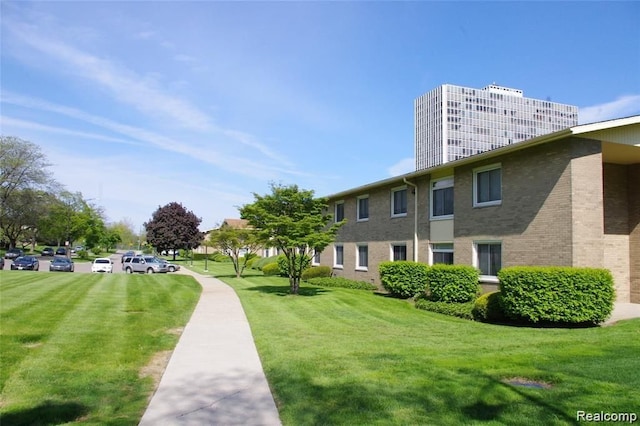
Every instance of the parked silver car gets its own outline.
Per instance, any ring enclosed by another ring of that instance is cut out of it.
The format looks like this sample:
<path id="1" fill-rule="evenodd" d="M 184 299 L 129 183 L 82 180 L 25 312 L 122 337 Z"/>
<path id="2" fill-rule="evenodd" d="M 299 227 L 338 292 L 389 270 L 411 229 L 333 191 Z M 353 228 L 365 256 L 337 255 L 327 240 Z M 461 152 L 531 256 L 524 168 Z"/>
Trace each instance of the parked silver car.
<path id="1" fill-rule="evenodd" d="M 135 256 L 130 258 L 126 258 L 122 266 L 124 272 L 131 274 L 135 272 L 144 273 L 168 273 L 168 265 L 160 259 L 153 256 Z"/>

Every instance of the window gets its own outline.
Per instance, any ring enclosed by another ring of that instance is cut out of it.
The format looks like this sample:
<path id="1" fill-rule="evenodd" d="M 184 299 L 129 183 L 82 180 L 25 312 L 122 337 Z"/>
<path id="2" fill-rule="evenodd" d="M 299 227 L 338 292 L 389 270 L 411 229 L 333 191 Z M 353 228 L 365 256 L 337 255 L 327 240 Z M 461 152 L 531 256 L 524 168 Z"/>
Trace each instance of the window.
<path id="1" fill-rule="evenodd" d="M 364 271 L 368 270 L 368 246 L 366 245 L 358 245 L 356 255 L 357 257 L 356 262 L 356 266 L 357 264 L 356 270 L 364 270 Z"/>
<path id="2" fill-rule="evenodd" d="M 431 218 L 449 218 L 453 216 L 454 210 L 454 181 L 453 177 L 446 178 L 432 181 L 431 186 Z"/>
<path id="3" fill-rule="evenodd" d="M 341 268 L 343 267 L 344 253 L 344 247 L 341 245 L 335 245 L 334 248 L 334 267 L 338 267 Z"/>
<path id="4" fill-rule="evenodd" d="M 402 188 L 397 188 L 392 190 L 391 197 L 391 213 L 392 217 L 398 217 L 407 215 L 407 191 L 406 186 Z"/>
<path id="5" fill-rule="evenodd" d="M 406 261 L 407 259 L 407 249 L 406 244 L 398 244 L 396 245 L 392 245 L 391 248 L 391 259 L 394 261 Z"/>
<path id="6" fill-rule="evenodd" d="M 343 220 L 344 218 L 344 203 L 345 202 L 341 201 L 335 203 L 335 211 L 334 215 L 335 219 L 335 222 L 339 222 Z"/>
<path id="7" fill-rule="evenodd" d="M 314 249 L 314 254 L 312 260 L 312 265 L 316 266 L 319 265 L 320 265 L 321 261 L 320 256 L 321 252 L 319 251 L 315 251 Z"/>
<path id="8" fill-rule="evenodd" d="M 476 265 L 480 270 L 480 275 L 492 276 L 496 276 L 501 267 L 501 242 L 490 242 L 484 243 L 475 243 L 476 255 Z"/>
<path id="9" fill-rule="evenodd" d="M 453 243 L 435 243 L 431 245 L 432 260 L 432 264 L 453 264 L 454 258 Z"/>
<path id="10" fill-rule="evenodd" d="M 368 196 L 369 195 L 365 196 L 358 197 L 357 204 L 357 220 L 360 221 L 364 221 L 368 220 L 369 216 L 369 200 Z"/>
<path id="11" fill-rule="evenodd" d="M 474 170 L 474 206 L 482 206 L 497 205 L 501 204 L 502 195 L 501 192 L 501 165 L 493 165 L 490 166 Z"/>

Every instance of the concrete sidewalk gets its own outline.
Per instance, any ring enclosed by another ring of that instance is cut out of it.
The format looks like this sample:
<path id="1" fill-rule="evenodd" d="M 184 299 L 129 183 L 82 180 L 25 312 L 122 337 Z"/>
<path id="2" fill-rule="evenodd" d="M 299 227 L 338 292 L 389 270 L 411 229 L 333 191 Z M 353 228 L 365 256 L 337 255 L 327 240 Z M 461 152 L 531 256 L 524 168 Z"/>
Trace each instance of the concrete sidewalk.
<path id="1" fill-rule="evenodd" d="M 636 318 L 640 318 L 640 304 L 634 303 L 628 303 L 616 302 L 612 313 L 610 317 L 602 325 L 610 325 L 620 320 Z"/>
<path id="2" fill-rule="evenodd" d="M 194 276 L 202 286 L 203 290 L 199 301 L 175 348 L 157 389 L 139 425 L 281 425 L 279 415 L 261 365 L 249 325 L 238 297 L 232 289 L 218 279 L 198 274 L 184 268 L 180 272 Z"/>

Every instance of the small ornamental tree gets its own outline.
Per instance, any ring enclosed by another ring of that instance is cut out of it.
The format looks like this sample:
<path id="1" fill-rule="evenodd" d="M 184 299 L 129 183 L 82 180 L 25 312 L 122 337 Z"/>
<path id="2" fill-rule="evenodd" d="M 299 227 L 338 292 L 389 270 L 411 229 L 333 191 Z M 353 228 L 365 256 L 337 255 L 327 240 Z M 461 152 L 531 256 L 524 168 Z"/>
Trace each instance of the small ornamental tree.
<path id="1" fill-rule="evenodd" d="M 262 242 L 267 246 L 279 248 L 288 261 L 288 274 L 291 295 L 298 293 L 302 273 L 307 265 L 305 260 L 311 257 L 315 250 L 321 251 L 334 240 L 336 234 L 345 221 L 331 224 L 332 216 L 326 213 L 328 209 L 327 200 L 323 198 L 315 198 L 313 190 L 300 190 L 297 185 L 284 186 L 271 183 L 271 193 L 263 196 L 254 193 L 255 203 L 245 205 L 240 209 L 241 217 L 247 220 L 253 226 Z"/>
<path id="2" fill-rule="evenodd" d="M 175 260 L 175 254 L 177 249 L 185 249 L 190 250 L 198 246 L 202 240 L 202 234 L 198 228 L 202 220 L 191 211 L 187 211 L 180 203 L 172 202 L 162 207 L 159 207 L 153 214 L 152 219 L 144 224 L 146 232 L 147 242 L 159 252 L 166 250 L 173 250 L 173 260 Z"/>
<path id="3" fill-rule="evenodd" d="M 225 223 L 217 229 L 210 232 L 208 244 L 218 249 L 231 259 L 237 277 L 241 277 L 244 270 L 251 259 L 255 257 L 257 252 L 261 246 L 256 232 L 253 228 L 231 226 Z"/>

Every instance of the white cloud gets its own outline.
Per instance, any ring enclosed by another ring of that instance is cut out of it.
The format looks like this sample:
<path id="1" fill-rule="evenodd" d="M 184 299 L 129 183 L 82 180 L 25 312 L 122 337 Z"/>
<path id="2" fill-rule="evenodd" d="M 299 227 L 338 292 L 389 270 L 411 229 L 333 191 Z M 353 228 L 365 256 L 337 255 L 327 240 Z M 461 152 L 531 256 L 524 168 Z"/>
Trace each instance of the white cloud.
<path id="1" fill-rule="evenodd" d="M 401 160 L 390 167 L 387 170 L 390 176 L 397 176 L 401 175 L 415 171 L 415 160 L 412 156 L 411 158 L 406 158 Z"/>
<path id="2" fill-rule="evenodd" d="M 640 95 L 624 95 L 613 101 L 597 105 L 590 106 L 579 109 L 579 124 L 584 124 L 602 121 L 630 116 L 640 114 Z"/>

